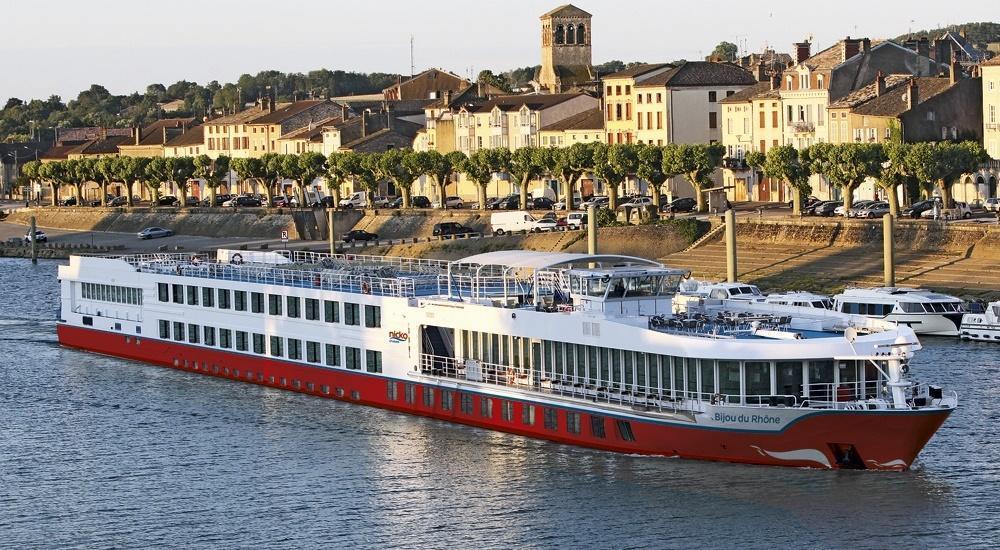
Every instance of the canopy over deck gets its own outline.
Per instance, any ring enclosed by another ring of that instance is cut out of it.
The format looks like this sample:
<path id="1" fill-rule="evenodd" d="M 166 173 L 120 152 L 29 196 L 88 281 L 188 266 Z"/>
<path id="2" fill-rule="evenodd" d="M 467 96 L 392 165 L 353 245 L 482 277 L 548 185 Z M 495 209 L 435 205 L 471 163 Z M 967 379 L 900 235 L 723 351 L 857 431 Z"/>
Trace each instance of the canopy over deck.
<path id="1" fill-rule="evenodd" d="M 478 254 L 454 261 L 452 265 L 475 265 L 484 266 L 488 265 L 539 270 L 544 269 L 582 267 L 593 266 L 599 268 L 634 266 L 663 267 L 657 262 L 643 258 L 621 255 L 599 254 L 595 255 L 580 253 L 548 252 L 517 250 L 497 251 Z"/>

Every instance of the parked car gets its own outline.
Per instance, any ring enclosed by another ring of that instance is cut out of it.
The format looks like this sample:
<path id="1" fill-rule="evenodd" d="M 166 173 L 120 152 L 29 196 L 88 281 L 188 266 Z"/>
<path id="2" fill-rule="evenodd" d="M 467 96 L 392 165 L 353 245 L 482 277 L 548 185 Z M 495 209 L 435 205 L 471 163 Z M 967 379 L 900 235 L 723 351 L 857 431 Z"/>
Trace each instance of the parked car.
<path id="1" fill-rule="evenodd" d="M 592 205 L 597 208 L 607 207 L 610 203 L 610 198 L 606 196 L 593 196 L 589 200 L 583 201 L 580 205 L 580 210 L 586 210 Z"/>
<path id="2" fill-rule="evenodd" d="M 554 215 L 550 217 L 548 216 L 535 220 L 529 230 L 529 231 L 538 233 L 539 232 L 548 232 L 555 231 L 560 229 L 559 220 Z M 564 220 L 562 227 L 565 228 L 565 222 Z"/>
<path id="3" fill-rule="evenodd" d="M 334 207 L 333 198 L 332 196 L 323 196 L 312 202 L 310 206 L 314 208 L 329 208 Z"/>
<path id="4" fill-rule="evenodd" d="M 844 208 L 843 203 L 834 210 L 834 214 L 840 216 L 845 216 L 850 217 L 849 213 L 851 209 L 856 209 L 861 208 L 874 201 L 870 200 L 861 200 L 857 201 L 854 201 L 849 209 Z"/>
<path id="5" fill-rule="evenodd" d="M 1000 212 L 1000 198 L 994 197 L 986 200 L 983 205 L 984 209 L 989 212 Z"/>
<path id="6" fill-rule="evenodd" d="M 159 197 L 157 201 L 156 200 L 154 206 L 176 206 L 179 202 L 175 196 L 171 195 L 164 195 Z"/>
<path id="7" fill-rule="evenodd" d="M 292 201 L 289 197 L 282 195 L 277 195 L 272 198 L 271 203 L 273 207 L 279 208 L 292 206 Z"/>
<path id="8" fill-rule="evenodd" d="M 223 207 L 261 207 L 263 203 L 260 199 L 255 196 L 247 195 L 240 195 L 227 201 L 222 204 Z"/>
<path id="9" fill-rule="evenodd" d="M 826 201 L 813 207 L 811 211 L 813 215 L 826 217 L 833 216 L 837 207 L 842 205 L 842 201 Z"/>
<path id="10" fill-rule="evenodd" d="M 627 207 L 634 208 L 646 207 L 651 206 L 653 202 L 651 197 L 637 196 L 629 199 L 618 206 L 618 209 L 623 209 Z"/>
<path id="11" fill-rule="evenodd" d="M 60 205 L 65 206 L 74 206 L 78 203 L 77 202 L 75 197 L 70 197 L 60 202 Z"/>
<path id="12" fill-rule="evenodd" d="M 432 205 L 430 200 L 427 196 L 418 195 L 411 198 L 411 206 L 415 208 L 430 208 Z"/>
<path id="13" fill-rule="evenodd" d="M 354 242 L 358 241 L 363 242 L 374 241 L 378 241 L 378 236 L 379 235 L 362 230 L 352 230 L 343 235 L 342 240 L 345 242 Z"/>
<path id="14" fill-rule="evenodd" d="M 34 236 L 34 240 L 37 242 L 47 242 L 47 235 L 41 230 L 36 230 Z M 23 243 L 28 244 L 33 240 L 30 229 L 23 238 Z"/>
<path id="15" fill-rule="evenodd" d="M 859 218 L 864 218 L 869 219 L 881 217 L 890 212 L 889 202 L 880 201 L 878 202 L 873 202 L 860 211 L 856 213 L 854 217 Z"/>
<path id="16" fill-rule="evenodd" d="M 588 224 L 588 216 L 586 212 L 572 212 L 567 215 L 565 219 L 567 227 L 573 229 L 579 229 Z"/>
<path id="17" fill-rule="evenodd" d="M 352 193 L 352 194 L 347 197 L 340 200 L 339 206 L 342 208 L 364 208 L 367 204 L 367 200 L 366 193 L 362 191 Z"/>
<path id="18" fill-rule="evenodd" d="M 402 206 L 402 197 L 398 197 L 390 201 L 386 206 L 386 208 L 394 209 L 401 208 Z"/>
<path id="19" fill-rule="evenodd" d="M 494 235 L 502 235 L 522 231 L 532 231 L 536 220 L 527 212 L 522 210 L 520 211 L 509 211 L 493 213 L 490 219 L 491 227 Z"/>
<path id="20" fill-rule="evenodd" d="M 127 206 L 128 202 L 128 198 L 123 196 L 115 197 L 109 201 L 108 206 L 112 207 L 116 207 Z"/>
<path id="21" fill-rule="evenodd" d="M 188 206 L 199 206 L 200 202 L 198 198 L 194 196 L 186 196 L 185 199 L 185 205 Z"/>
<path id="22" fill-rule="evenodd" d="M 537 197 L 529 200 L 529 205 L 532 209 L 539 210 L 549 210 L 553 209 L 554 203 L 550 198 L 546 197 Z"/>
<path id="23" fill-rule="evenodd" d="M 694 211 L 697 205 L 697 201 L 693 198 L 687 197 L 685 198 L 679 198 L 672 201 L 661 206 L 661 212 L 668 212 L 677 213 L 684 212 L 690 212 Z"/>
<path id="24" fill-rule="evenodd" d="M 554 210 L 563 210 L 572 209 L 574 205 L 578 205 L 582 204 L 583 200 L 582 196 L 578 193 L 574 193 L 571 205 L 567 205 L 565 199 L 561 199 L 554 204 L 553 207 Z"/>
<path id="25" fill-rule="evenodd" d="M 375 208 L 384 208 L 388 206 L 388 204 L 392 202 L 393 198 L 384 196 L 376 196 L 373 198 L 372 207 Z"/>
<path id="26" fill-rule="evenodd" d="M 214 206 L 218 207 L 223 205 L 223 203 L 231 199 L 233 197 L 229 194 L 216 194 L 214 204 L 211 203 L 211 197 L 207 197 L 201 201 L 201 206 L 210 207 Z"/>
<path id="27" fill-rule="evenodd" d="M 464 208 L 464 201 L 460 197 L 456 196 L 445 197 L 444 204 L 444 208 Z M 436 206 L 441 207 L 440 202 Z"/>
<path id="28" fill-rule="evenodd" d="M 901 211 L 901 216 L 914 219 L 919 219 L 924 212 L 933 210 L 934 204 L 936 203 L 940 206 L 940 201 L 934 199 L 917 202 L 906 208 Z"/>
<path id="29" fill-rule="evenodd" d="M 432 232 L 433 236 L 444 237 L 448 236 L 467 235 L 477 232 L 470 228 L 456 222 L 443 222 L 434 225 Z"/>
<path id="30" fill-rule="evenodd" d="M 174 232 L 168 229 L 157 227 L 149 227 L 144 229 L 137 234 L 138 238 L 142 240 L 166 237 L 174 235 Z"/>
<path id="31" fill-rule="evenodd" d="M 957 219 L 968 219 L 972 217 L 972 211 L 968 204 L 964 202 L 954 201 L 955 206 L 952 208 L 944 208 L 939 206 L 937 211 L 938 219 L 954 220 Z M 920 213 L 920 218 L 927 219 L 934 218 L 935 211 L 933 207 Z"/>
<path id="32" fill-rule="evenodd" d="M 804 213 L 805 209 L 811 208 L 821 202 L 817 197 L 813 196 L 809 196 L 802 200 L 801 207 Z M 792 208 L 794 204 L 794 200 L 789 200 L 787 204 L 789 208 Z"/>

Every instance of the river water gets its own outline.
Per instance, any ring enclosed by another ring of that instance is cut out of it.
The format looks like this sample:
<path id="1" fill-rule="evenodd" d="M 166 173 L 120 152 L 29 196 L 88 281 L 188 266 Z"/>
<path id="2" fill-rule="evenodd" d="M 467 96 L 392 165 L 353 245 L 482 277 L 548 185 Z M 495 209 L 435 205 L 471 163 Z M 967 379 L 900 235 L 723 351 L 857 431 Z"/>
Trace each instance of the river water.
<path id="1" fill-rule="evenodd" d="M 221 380 L 60 348 L 53 330 L 58 295 L 54 261 L 33 266 L 27 260 L 0 260 L 0 359 L 0 548 L 53 547 L 244 547 L 297 548 L 323 545 L 375 547 L 747 547 L 995 547 L 1000 533 L 1000 345 L 931 338 L 911 366 L 918 377 L 959 390 L 960 407 L 928 445 L 914 468 L 905 473 L 806 470 L 627 456 L 575 448 L 421 418 Z"/>

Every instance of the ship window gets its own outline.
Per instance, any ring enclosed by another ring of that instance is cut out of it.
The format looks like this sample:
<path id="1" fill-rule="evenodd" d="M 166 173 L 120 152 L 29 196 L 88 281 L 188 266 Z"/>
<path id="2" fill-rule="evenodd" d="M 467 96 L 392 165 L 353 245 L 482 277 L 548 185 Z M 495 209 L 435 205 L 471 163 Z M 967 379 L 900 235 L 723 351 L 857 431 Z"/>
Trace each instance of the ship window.
<path id="1" fill-rule="evenodd" d="M 360 309 L 359 304 L 344 302 L 344 323 L 347 325 L 360 325 Z"/>
<path id="2" fill-rule="evenodd" d="M 379 306 L 369 305 L 365 305 L 365 326 L 369 328 L 377 328 L 381 327 L 381 309 Z"/>
<path id="3" fill-rule="evenodd" d="M 184 300 L 183 294 L 184 286 L 179 284 L 172 285 L 173 302 L 175 303 L 182 304 Z"/>
<path id="4" fill-rule="evenodd" d="M 345 365 L 347 369 L 356 370 L 360 370 L 362 366 L 361 363 L 361 350 L 358 348 L 344 346 L 345 360 Z"/>
<path id="5" fill-rule="evenodd" d="M 186 286 L 187 294 L 187 305 L 198 305 L 198 287 L 194 286 Z"/>
<path id="6" fill-rule="evenodd" d="M 270 356 L 281 357 L 284 355 L 283 344 L 283 337 L 271 335 L 269 339 L 270 341 Z"/>
<path id="7" fill-rule="evenodd" d="M 93 318 L 90 316 L 84 316 L 82 320 L 84 325 L 87 326 L 93 326 Z"/>
<path id="8" fill-rule="evenodd" d="M 247 332 L 241 331 L 235 331 L 235 346 L 238 351 L 248 351 L 248 345 Z"/>
<path id="9" fill-rule="evenodd" d="M 257 354 L 265 354 L 265 339 L 263 334 L 253 333 L 252 337 L 253 343 L 253 352 Z"/>
<path id="10" fill-rule="evenodd" d="M 526 404 L 522 404 L 522 423 L 526 425 L 534 425 L 535 421 L 535 405 Z"/>
<path id="11" fill-rule="evenodd" d="M 512 421 L 514 416 L 514 404 L 510 401 L 505 400 L 501 402 L 502 417 L 504 421 Z"/>
<path id="12" fill-rule="evenodd" d="M 306 320 L 319 320 L 319 300 L 311 298 L 305 298 L 305 316 Z"/>
<path id="13" fill-rule="evenodd" d="M 324 300 L 324 321 L 330 323 L 336 323 L 340 322 L 339 302 L 335 301 Z"/>
<path id="14" fill-rule="evenodd" d="M 484 396 L 480 396 L 480 413 L 483 418 L 491 419 L 493 416 L 493 400 Z"/>
<path id="15" fill-rule="evenodd" d="M 592 435 L 596 438 L 604 439 L 606 437 L 605 426 L 605 418 L 601 416 L 591 415 L 590 417 L 591 431 Z"/>
<path id="16" fill-rule="evenodd" d="M 159 337 L 163 339 L 170 339 L 170 322 L 165 320 L 159 320 Z"/>
<path id="17" fill-rule="evenodd" d="M 219 329 L 219 347 L 223 348 L 228 349 L 232 347 L 232 331 L 229 329 Z"/>
<path id="18" fill-rule="evenodd" d="M 325 395 L 329 395 L 330 393 L 330 389 L 328 385 L 321 385 L 321 392 Z"/>
<path id="19" fill-rule="evenodd" d="M 209 287 L 202 287 L 202 301 L 204 307 L 214 307 L 214 289 Z"/>
<path id="20" fill-rule="evenodd" d="M 396 382 L 390 379 L 387 383 L 387 399 L 391 401 L 396 401 L 398 398 L 398 387 Z"/>
<path id="21" fill-rule="evenodd" d="M 281 295 L 268 294 L 268 313 L 271 315 L 282 315 L 282 310 Z"/>
<path id="22" fill-rule="evenodd" d="M 749 361 L 744 363 L 744 384 L 747 396 L 754 396 L 771 395 L 771 366 L 769 362 L 751 362 Z M 757 405 L 767 403 L 757 400 L 748 400 L 748 404 Z"/>
<path id="23" fill-rule="evenodd" d="M 556 409 L 548 407 L 543 407 L 543 420 L 544 428 L 550 430 L 558 430 L 558 414 Z"/>
<path id="24" fill-rule="evenodd" d="M 352 390 L 351 393 L 351 398 L 355 400 L 360 400 L 360 392 L 356 390 Z M 342 394 L 342 389 L 341 392 Z"/>
<path id="25" fill-rule="evenodd" d="M 714 360 L 707 360 L 703 359 L 699 361 L 700 365 L 700 390 L 703 399 L 715 393 L 715 369 Z"/>
<path id="26" fill-rule="evenodd" d="M 624 420 L 617 420 L 616 424 L 620 438 L 624 441 L 635 441 L 635 437 L 629 422 Z"/>
<path id="27" fill-rule="evenodd" d="M 841 312 L 851 314 L 860 314 L 861 310 L 861 304 L 855 303 L 845 302 L 841 304 Z"/>
<path id="28" fill-rule="evenodd" d="M 466 393 L 460 393 L 460 404 L 461 412 L 468 415 L 473 415 L 473 395 Z"/>
<path id="29" fill-rule="evenodd" d="M 366 350 L 366 371 L 372 373 L 382 373 L 382 351 Z"/>
<path id="30" fill-rule="evenodd" d="M 443 410 L 447 411 L 451 411 L 453 408 L 453 394 L 451 390 L 441 390 L 441 406 Z"/>
<path id="31" fill-rule="evenodd" d="M 215 346 L 216 342 L 216 330 L 214 327 L 205 326 L 203 329 L 203 341 L 205 345 L 210 346 Z"/>
<path id="32" fill-rule="evenodd" d="M 288 317 L 293 318 L 299 318 L 301 315 L 300 308 L 301 310 L 301 301 L 299 297 L 295 296 L 286 296 L 287 311 L 286 312 Z"/>
<path id="33" fill-rule="evenodd" d="M 158 283 L 158 300 L 161 302 L 169 302 L 169 287 L 167 283 Z"/>
<path id="34" fill-rule="evenodd" d="M 264 310 L 263 293 L 251 292 L 251 309 L 252 313 L 263 313 Z"/>
<path id="35" fill-rule="evenodd" d="M 246 311 L 247 307 L 247 293 L 244 291 L 240 291 L 236 290 L 238 291 L 234 291 L 234 295 L 235 311 Z"/>
<path id="36" fill-rule="evenodd" d="M 429 408 L 433 408 L 434 404 L 434 389 L 426 385 L 423 389 L 423 404 Z"/>
<path id="37" fill-rule="evenodd" d="M 740 365 L 738 361 L 719 361 L 718 364 L 719 393 L 723 395 L 728 403 L 739 403 L 740 399 Z"/>
<path id="38" fill-rule="evenodd" d="M 221 309 L 230 309 L 231 305 L 231 294 L 229 289 L 223 289 L 219 288 L 217 293 L 218 301 L 218 307 Z"/>
<path id="39" fill-rule="evenodd" d="M 326 365 L 331 366 L 341 366 L 340 353 L 340 346 L 333 344 L 325 344 L 325 359 Z"/>
<path id="40" fill-rule="evenodd" d="M 184 327 L 184 323 L 178 322 L 174 322 L 174 339 L 177 341 L 184 341 L 185 335 Z"/>
<path id="41" fill-rule="evenodd" d="M 288 358 L 295 360 L 302 360 L 302 341 L 298 339 L 289 338 L 287 341 L 288 353 Z"/>
<path id="42" fill-rule="evenodd" d="M 567 412 L 566 414 L 567 428 L 568 433 L 580 434 L 580 414 L 575 412 Z"/>
<path id="43" fill-rule="evenodd" d="M 941 313 L 946 311 L 946 310 L 943 303 L 930 303 L 932 304 L 927 304 L 932 307 L 934 312 L 936 312 Z"/>
<path id="44" fill-rule="evenodd" d="M 306 358 L 307 362 L 314 363 L 318 363 L 321 361 L 320 356 L 320 345 L 318 342 L 308 341 L 306 343 Z"/>

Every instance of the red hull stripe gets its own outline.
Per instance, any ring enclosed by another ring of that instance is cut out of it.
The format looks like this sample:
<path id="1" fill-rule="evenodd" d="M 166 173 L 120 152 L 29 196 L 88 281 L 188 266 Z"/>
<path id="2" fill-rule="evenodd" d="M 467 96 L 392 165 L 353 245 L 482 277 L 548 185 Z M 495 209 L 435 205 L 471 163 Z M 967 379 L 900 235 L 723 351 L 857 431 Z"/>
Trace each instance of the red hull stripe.
<path id="1" fill-rule="evenodd" d="M 57 327 L 59 342 L 66 346 L 213 376 L 362 404 L 412 414 L 568 444 L 617 452 L 784 466 L 838 467 L 834 448 L 850 444 L 868 469 L 904 469 L 910 464 L 951 411 L 905 412 L 865 411 L 819 411 L 792 423 L 780 432 L 751 431 L 687 425 L 643 419 L 617 417 L 611 412 L 592 418 L 591 413 L 568 406 L 541 405 L 526 398 L 514 400 L 466 390 L 454 390 L 451 409 L 443 407 L 442 393 L 446 388 L 357 371 L 304 364 L 157 339 L 129 336 L 59 323 Z M 395 382 L 395 399 L 390 399 L 388 383 Z M 533 422 L 525 422 L 531 415 L 526 407 L 533 406 Z M 547 420 L 544 409 L 554 410 Z M 425 403 L 425 390 L 433 398 Z"/>

